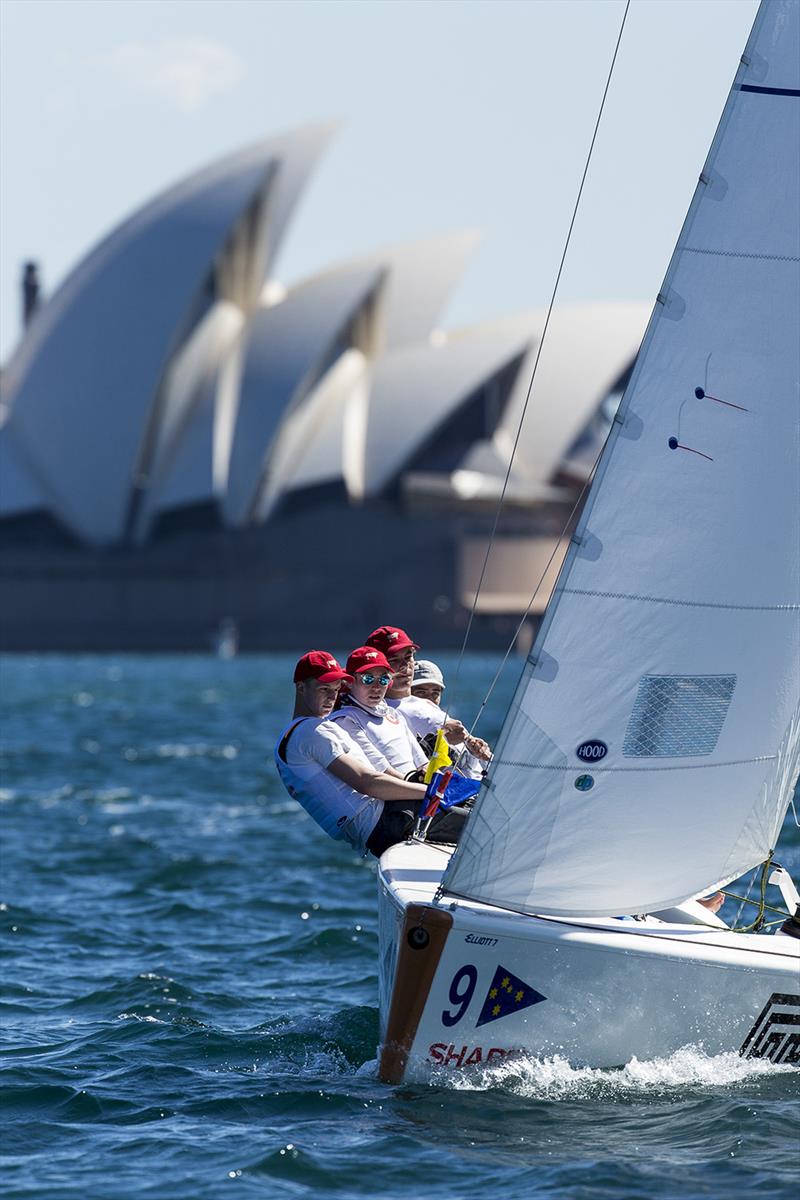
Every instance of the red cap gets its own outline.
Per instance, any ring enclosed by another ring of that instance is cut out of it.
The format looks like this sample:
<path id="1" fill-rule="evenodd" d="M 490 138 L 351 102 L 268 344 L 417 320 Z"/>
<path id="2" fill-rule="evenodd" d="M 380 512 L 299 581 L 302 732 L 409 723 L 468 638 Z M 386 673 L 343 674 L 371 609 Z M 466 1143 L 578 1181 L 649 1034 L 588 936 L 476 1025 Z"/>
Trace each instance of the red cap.
<path id="1" fill-rule="evenodd" d="M 314 679 L 322 683 L 330 683 L 349 679 L 350 677 L 333 656 L 327 652 L 315 650 L 307 653 L 298 660 L 294 672 L 293 681 L 297 683 L 308 679 Z"/>
<path id="2" fill-rule="evenodd" d="M 405 631 L 399 628 L 386 625 L 378 628 L 372 632 L 366 640 L 366 645 L 376 648 L 385 655 L 391 654 L 409 647 L 415 650 L 421 648 L 409 638 Z"/>
<path id="3" fill-rule="evenodd" d="M 383 653 L 370 646 L 365 646 L 355 649 L 349 656 L 347 662 L 347 670 L 352 676 L 370 670 L 378 669 L 393 675 L 394 673 Z"/>

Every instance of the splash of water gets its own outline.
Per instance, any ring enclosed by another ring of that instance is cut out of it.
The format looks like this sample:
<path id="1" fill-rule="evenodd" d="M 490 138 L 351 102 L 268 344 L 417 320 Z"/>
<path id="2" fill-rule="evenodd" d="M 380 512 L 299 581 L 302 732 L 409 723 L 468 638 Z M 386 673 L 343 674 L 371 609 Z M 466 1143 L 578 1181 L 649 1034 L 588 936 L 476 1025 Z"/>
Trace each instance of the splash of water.
<path id="1" fill-rule="evenodd" d="M 773 1063 L 763 1059 L 745 1059 L 735 1052 L 710 1055 L 697 1046 L 685 1046 L 668 1056 L 642 1061 L 634 1057 L 622 1068 L 574 1067 L 562 1056 L 539 1059 L 519 1055 L 488 1066 L 458 1073 L 438 1071 L 433 1078 L 436 1084 L 456 1090 L 500 1089 L 531 1099 L 560 1100 L 631 1098 L 645 1093 L 651 1095 L 692 1087 L 725 1087 L 762 1077 L 797 1072 L 793 1066 Z"/>

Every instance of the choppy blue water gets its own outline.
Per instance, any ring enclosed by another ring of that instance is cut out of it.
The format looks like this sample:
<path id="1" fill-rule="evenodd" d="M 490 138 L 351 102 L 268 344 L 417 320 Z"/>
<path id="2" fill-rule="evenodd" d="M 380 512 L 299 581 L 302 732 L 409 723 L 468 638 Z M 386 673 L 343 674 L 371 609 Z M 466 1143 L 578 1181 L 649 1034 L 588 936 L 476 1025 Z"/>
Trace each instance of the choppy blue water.
<path id="1" fill-rule="evenodd" d="M 624 1071 L 574 1070 L 561 1061 L 507 1064 L 445 1085 L 391 1088 L 376 1081 L 376 904 L 374 868 L 319 833 L 280 788 L 269 755 L 291 700 L 289 658 L 268 656 L 222 662 L 209 658 L 10 658 L 2 663 L 3 976 L 2 1013 L 6 1049 L 2 1101 L 3 1192 L 6 1197 L 178 1198 L 257 1197 L 526 1198 L 795 1197 L 800 1072 L 687 1049 L 662 1062 L 630 1063 Z M 472 716 L 496 662 L 475 656 L 465 664 L 460 715 Z M 800 877 L 800 838 L 789 817 L 781 849 L 784 862 Z M 481 731 L 494 738 L 514 679 L 499 687 Z"/>

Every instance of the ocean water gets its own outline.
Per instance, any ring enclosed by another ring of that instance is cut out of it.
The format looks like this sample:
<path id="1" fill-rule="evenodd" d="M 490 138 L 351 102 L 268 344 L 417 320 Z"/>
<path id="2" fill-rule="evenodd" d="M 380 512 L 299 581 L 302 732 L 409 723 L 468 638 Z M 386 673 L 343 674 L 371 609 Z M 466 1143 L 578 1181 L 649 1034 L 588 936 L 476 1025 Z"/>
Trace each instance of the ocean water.
<path id="1" fill-rule="evenodd" d="M 620 1071 L 576 1070 L 563 1061 L 519 1061 L 421 1086 L 388 1087 L 376 1080 L 377 948 L 375 866 L 325 838 L 281 790 L 270 751 L 291 703 L 290 658 L 31 657 L 7 658 L 2 663 L 2 1020 L 3 1033 L 2 1188 L 5 1197 L 199 1200 L 226 1197 L 541 1198 L 750 1197 L 767 1200 L 797 1195 L 800 1071 L 687 1048 L 665 1060 L 630 1063 Z M 471 717 L 495 668 L 495 659 L 473 655 L 465 664 L 458 714 Z M 495 738 L 514 679 L 513 667 L 493 697 L 480 733 Z M 789 814 L 779 857 L 800 877 L 800 833 Z"/>

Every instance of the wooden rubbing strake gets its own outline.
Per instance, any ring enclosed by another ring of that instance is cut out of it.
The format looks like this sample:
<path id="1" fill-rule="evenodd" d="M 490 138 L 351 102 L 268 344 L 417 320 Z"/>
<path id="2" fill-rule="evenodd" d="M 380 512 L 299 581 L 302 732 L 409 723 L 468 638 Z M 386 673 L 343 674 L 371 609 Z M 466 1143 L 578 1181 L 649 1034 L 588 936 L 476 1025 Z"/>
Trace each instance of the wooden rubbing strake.
<path id="1" fill-rule="evenodd" d="M 453 920 L 452 914 L 421 904 L 412 904 L 407 907 L 399 948 L 385 1041 L 381 1048 L 378 1077 L 385 1083 L 400 1083 L 403 1078 L 409 1054 Z M 430 940 L 423 948 L 416 948 L 409 943 L 409 933 L 416 928 L 424 929 Z"/>

